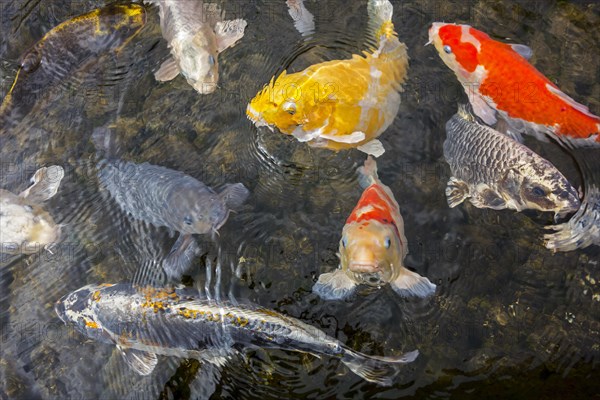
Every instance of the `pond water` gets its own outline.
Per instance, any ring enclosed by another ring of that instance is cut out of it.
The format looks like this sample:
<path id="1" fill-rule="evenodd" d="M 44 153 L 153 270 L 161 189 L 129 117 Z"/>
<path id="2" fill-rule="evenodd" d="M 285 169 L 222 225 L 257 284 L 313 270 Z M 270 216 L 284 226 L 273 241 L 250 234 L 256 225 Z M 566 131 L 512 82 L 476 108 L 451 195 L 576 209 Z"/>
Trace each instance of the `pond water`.
<path id="1" fill-rule="evenodd" d="M 439 286 L 432 299 L 402 299 L 388 287 L 363 293 L 348 301 L 324 301 L 310 291 L 319 274 L 338 267 L 337 251 L 342 227 L 361 194 L 356 174 L 366 155 L 356 150 L 335 152 L 312 148 L 280 133 L 256 127 L 244 117 L 247 103 L 273 76 L 285 69 L 296 72 L 321 61 L 347 58 L 367 48 L 367 1 L 305 1 L 315 18 L 315 33 L 303 37 L 295 29 L 284 1 L 223 2 L 228 18 L 244 18 L 249 22 L 243 40 L 220 55 L 220 86 L 214 94 L 200 95 L 181 77 L 167 83 L 156 82 L 153 73 L 170 52 L 161 34 L 157 9 L 149 6 L 145 27 L 116 55 L 86 60 L 60 79 L 33 83 L 23 95 L 19 117 L 3 122 L 0 187 L 18 193 L 29 186 L 29 179 L 40 166 L 61 165 L 66 172 L 59 192 L 44 205 L 62 227 L 62 241 L 50 252 L 3 257 L 0 272 L 0 398 L 90 399 L 95 398 L 199 398 L 213 392 L 212 398 L 481 398 L 592 398 L 600 392 L 600 246 L 555 254 L 542 245 L 543 226 L 552 223 L 552 215 L 478 209 L 466 203 L 450 210 L 444 192 L 451 171 L 443 158 L 444 125 L 466 98 L 463 89 L 432 46 L 425 46 L 429 25 L 435 21 L 468 23 L 499 39 L 530 45 L 534 53 L 532 63 L 567 93 L 600 115 L 600 4 L 593 1 L 394 1 L 394 25 L 412 60 L 396 120 L 380 138 L 387 152 L 377 160 L 381 180 L 391 188 L 400 206 L 410 253 L 404 263 Z M 122 159 L 139 163 L 148 162 L 181 171 L 213 187 L 241 181 L 250 191 L 250 197 L 219 231 L 219 236 L 194 236 L 201 250 L 182 282 L 216 297 L 243 298 L 299 319 L 367 354 L 390 355 L 418 349 L 421 356 L 404 367 L 391 388 L 363 381 L 335 359 L 285 351 L 253 349 L 232 359 L 213 376 L 196 361 L 162 357 L 152 375 L 142 378 L 126 366 L 112 345 L 95 342 L 66 327 L 54 313 L 54 303 L 62 296 L 89 283 L 131 281 L 145 261 L 164 257 L 177 238 L 171 231 L 131 219 L 98 184 L 95 148 L 90 138 L 94 128 L 109 124 L 117 132 Z M 60 22 L 106 4 L 98 1 L 29 1 L 1 1 L 0 92 L 3 98 L 13 84 L 21 55 Z M 527 144 L 554 163 L 578 188 L 581 176 L 570 155 L 554 144 L 527 138 Z"/>

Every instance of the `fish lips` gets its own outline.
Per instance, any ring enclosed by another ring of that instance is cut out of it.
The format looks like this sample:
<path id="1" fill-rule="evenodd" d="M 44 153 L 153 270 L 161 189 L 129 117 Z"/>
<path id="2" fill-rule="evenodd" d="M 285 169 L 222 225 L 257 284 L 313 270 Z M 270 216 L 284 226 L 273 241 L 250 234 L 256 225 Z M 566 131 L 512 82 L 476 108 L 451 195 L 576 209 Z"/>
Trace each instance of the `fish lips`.
<path id="1" fill-rule="evenodd" d="M 349 270 L 353 275 L 356 281 L 369 286 L 380 286 L 385 283 L 386 283 L 382 269 L 376 264 L 370 263 L 353 263 L 349 266 Z"/>
<path id="2" fill-rule="evenodd" d="M 249 104 L 248 105 L 246 111 L 247 118 L 254 123 L 256 127 L 267 127 L 272 130 L 274 129 L 264 120 L 262 114 L 257 111 Z"/>

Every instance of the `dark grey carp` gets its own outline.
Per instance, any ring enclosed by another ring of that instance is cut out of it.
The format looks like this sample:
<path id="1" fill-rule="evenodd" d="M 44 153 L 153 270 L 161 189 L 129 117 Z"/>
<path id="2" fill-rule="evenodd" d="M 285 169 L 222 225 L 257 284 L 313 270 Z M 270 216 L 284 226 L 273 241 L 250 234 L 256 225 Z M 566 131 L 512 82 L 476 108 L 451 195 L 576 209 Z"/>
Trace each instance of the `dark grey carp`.
<path id="1" fill-rule="evenodd" d="M 444 143 L 444 156 L 450 166 L 452 173 L 446 191 L 449 206 L 453 208 L 467 199 L 476 207 L 500 210 L 508 208 L 518 211 L 529 209 L 554 212 L 557 218 L 576 211 L 581 204 L 576 191 L 568 181 L 554 165 L 525 146 L 505 135 L 489 127 L 477 123 L 464 106 L 459 106 L 458 112 L 446 124 L 447 139 Z"/>
<path id="2" fill-rule="evenodd" d="M 198 292 L 189 288 L 180 289 L 145 287 L 138 287 L 128 283 L 88 285 L 60 299 L 54 307 L 62 322 L 73 326 L 84 335 L 99 341 L 116 345 L 121 351 L 127 364 L 140 374 L 149 375 L 158 363 L 157 355 L 192 357 L 219 365 L 223 364 L 235 345 L 271 348 L 304 352 L 319 356 L 326 355 L 338 358 L 356 374 L 369 381 L 384 385 L 390 385 L 401 364 L 412 362 L 419 354 L 416 350 L 397 357 L 368 356 L 353 350 L 316 328 L 291 317 L 251 304 L 234 304 L 224 301 L 216 302 L 200 296 Z"/>
<path id="3" fill-rule="evenodd" d="M 7 130 L 23 118 L 31 109 L 42 94 L 55 90 L 55 85 L 72 76 L 76 70 L 88 68 L 92 64 L 96 64 L 102 55 L 119 52 L 142 29 L 146 22 L 146 14 L 144 6 L 137 4 L 112 4 L 75 17 L 58 25 L 50 31 L 21 57 L 19 70 L 9 91 L 0 106 L 0 131 Z"/>
<path id="4" fill-rule="evenodd" d="M 195 178 L 178 171 L 146 163 L 138 164 L 120 160 L 112 160 L 99 163 L 99 178 L 102 184 L 110 193 L 122 209 L 136 219 L 143 220 L 153 225 L 167 227 L 183 234 L 204 234 L 218 230 L 226 222 L 230 210 L 239 207 L 248 196 L 248 191 L 242 183 L 228 184 L 218 193 Z"/>

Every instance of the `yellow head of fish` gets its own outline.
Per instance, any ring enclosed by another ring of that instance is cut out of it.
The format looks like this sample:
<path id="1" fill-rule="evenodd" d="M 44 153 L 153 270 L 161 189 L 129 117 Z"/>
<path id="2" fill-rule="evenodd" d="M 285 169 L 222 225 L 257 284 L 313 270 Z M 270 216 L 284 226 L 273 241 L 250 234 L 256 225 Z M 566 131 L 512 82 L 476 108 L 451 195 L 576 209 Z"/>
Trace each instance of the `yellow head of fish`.
<path id="1" fill-rule="evenodd" d="M 251 120 L 258 126 L 275 126 L 283 133 L 291 134 L 295 128 L 309 122 L 314 113 L 314 104 L 306 103 L 302 95 L 302 86 L 304 79 L 300 80 L 297 74 L 288 74 L 284 71 L 277 79 L 272 78 L 270 83 L 254 97 L 248 106 L 246 112 L 247 116 Z"/>
<path id="2" fill-rule="evenodd" d="M 347 224 L 343 230 L 339 250 L 342 268 L 356 283 L 377 286 L 393 281 L 398 275 L 407 252 L 396 232 L 393 225 L 371 220 L 367 222 L 353 223 Z"/>

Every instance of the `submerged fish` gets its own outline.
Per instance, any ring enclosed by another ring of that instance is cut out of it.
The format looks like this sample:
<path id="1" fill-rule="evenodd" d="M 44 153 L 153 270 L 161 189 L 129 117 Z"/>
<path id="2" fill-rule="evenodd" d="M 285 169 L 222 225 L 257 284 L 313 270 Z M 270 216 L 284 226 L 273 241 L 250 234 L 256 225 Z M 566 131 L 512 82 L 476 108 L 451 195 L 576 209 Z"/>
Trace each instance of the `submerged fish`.
<path id="1" fill-rule="evenodd" d="M 158 81 L 168 81 L 174 79 L 180 72 L 194 89 L 202 94 L 212 93 L 216 89 L 218 81 L 218 54 L 227 48 L 235 45 L 237 41 L 243 37 L 247 22 L 242 19 L 223 21 L 224 15 L 216 4 L 197 0 L 151 0 L 147 2 L 157 4 L 159 8 L 162 33 L 170 48 L 172 57 L 165 61 L 154 75 Z"/>
<path id="2" fill-rule="evenodd" d="M 406 76 L 408 65 L 406 46 L 398 40 L 392 21 L 393 7 L 388 0 L 368 0 L 370 23 L 376 32 L 378 49 L 359 55 L 353 55 L 351 59 L 330 61 L 310 66 L 306 70 L 291 74 L 284 72 L 270 83 L 252 99 L 246 110 L 247 116 L 258 126 L 277 127 L 280 131 L 312 146 L 335 150 L 357 148 L 376 157 L 384 153 L 383 145 L 375 139 L 391 125 L 399 109 L 400 101 L 399 92 Z"/>
<path id="3" fill-rule="evenodd" d="M 98 61 L 98 57 L 107 53 L 120 51 L 145 24 L 146 16 L 144 7 L 138 4 L 119 5 L 113 4 L 78 16 L 60 24 L 51 30 L 27 52 L 22 56 L 19 69 L 11 88 L 0 106 L 0 125 L 10 122 L 19 121 L 33 106 L 40 95 L 50 90 L 53 85 L 71 76 L 77 69 Z"/>
<path id="4" fill-rule="evenodd" d="M 99 177 L 103 187 L 107 189 L 122 209 L 133 217 L 159 227 L 164 226 L 184 234 L 203 234 L 216 231 L 227 221 L 230 210 L 240 206 L 248 196 L 248 190 L 240 183 L 225 185 L 224 189 L 218 193 L 203 183 L 186 174 L 160 166 L 144 163 L 140 164 L 119 160 L 100 162 Z"/>
<path id="5" fill-rule="evenodd" d="M 452 176 L 449 181 L 446 193 L 449 206 L 453 208 L 468 198 L 476 208 L 489 208 L 498 210 L 507 208 L 519 211 L 526 209 L 555 212 L 557 218 L 576 211 L 581 205 L 576 191 L 555 166 L 526 147 L 507 136 L 489 127 L 477 123 L 462 104 L 457 113 L 446 124 L 447 139 L 444 143 L 444 155 L 452 171 Z"/>
<path id="6" fill-rule="evenodd" d="M 369 356 L 353 350 L 316 328 L 291 317 L 251 304 L 234 305 L 228 302 L 215 302 L 200 296 L 197 291 L 190 289 L 161 289 L 150 287 L 142 288 L 123 283 L 117 284 L 88 285 L 64 297 L 56 303 L 55 310 L 62 321 L 74 327 L 89 338 L 117 345 L 127 363 L 138 373 L 144 375 L 151 374 L 157 363 L 157 355 L 191 357 L 222 365 L 233 350 L 234 345 L 274 348 L 337 357 L 356 374 L 367 380 L 385 385 L 391 384 L 400 364 L 411 362 L 419 355 L 416 350 L 398 357 Z"/>
<path id="7" fill-rule="evenodd" d="M 413 296 L 424 297 L 434 294 L 436 286 L 426 278 L 403 267 L 403 261 L 408 252 L 407 240 L 404 234 L 404 223 L 397 203 L 390 189 L 378 179 L 376 162 L 370 156 L 359 170 L 362 185 L 365 189 L 358 203 L 347 220 L 343 230 L 339 248 L 340 268 L 333 272 L 321 274 L 312 290 L 325 299 L 340 299 L 349 296 L 360 283 L 377 287 L 389 283 L 394 291 L 403 296 Z"/>
<path id="8" fill-rule="evenodd" d="M 304 0 L 285 0 L 288 7 L 288 12 L 294 21 L 294 25 L 299 32 L 303 36 L 308 36 L 314 33 L 315 29 L 314 18 L 313 14 L 309 12 L 306 8 L 304 4 Z"/>
<path id="9" fill-rule="evenodd" d="M 497 112 L 505 120 L 513 125 L 528 129 L 529 133 L 541 132 L 559 138 L 587 139 L 595 137 L 595 141 L 600 141 L 600 117 L 591 114 L 587 108 L 564 93 L 553 83 L 527 61 L 533 52 L 526 45 L 509 45 L 492 39 L 486 34 L 467 25 L 434 23 L 429 30 L 429 42 L 434 44 L 440 56 L 447 66 L 454 71 L 458 79 L 464 87 L 476 115 L 489 125 L 495 124 L 497 120 Z"/>
<path id="10" fill-rule="evenodd" d="M 1 253 L 16 254 L 34 254 L 43 248 L 48 249 L 60 238 L 60 228 L 54 221 L 50 214 L 41 208 L 39 204 L 53 197 L 57 192 L 64 174 L 63 168 L 59 166 L 51 166 L 38 169 L 32 178 L 33 184 L 18 196 L 8 191 L 0 189 L 0 233 Z"/>

